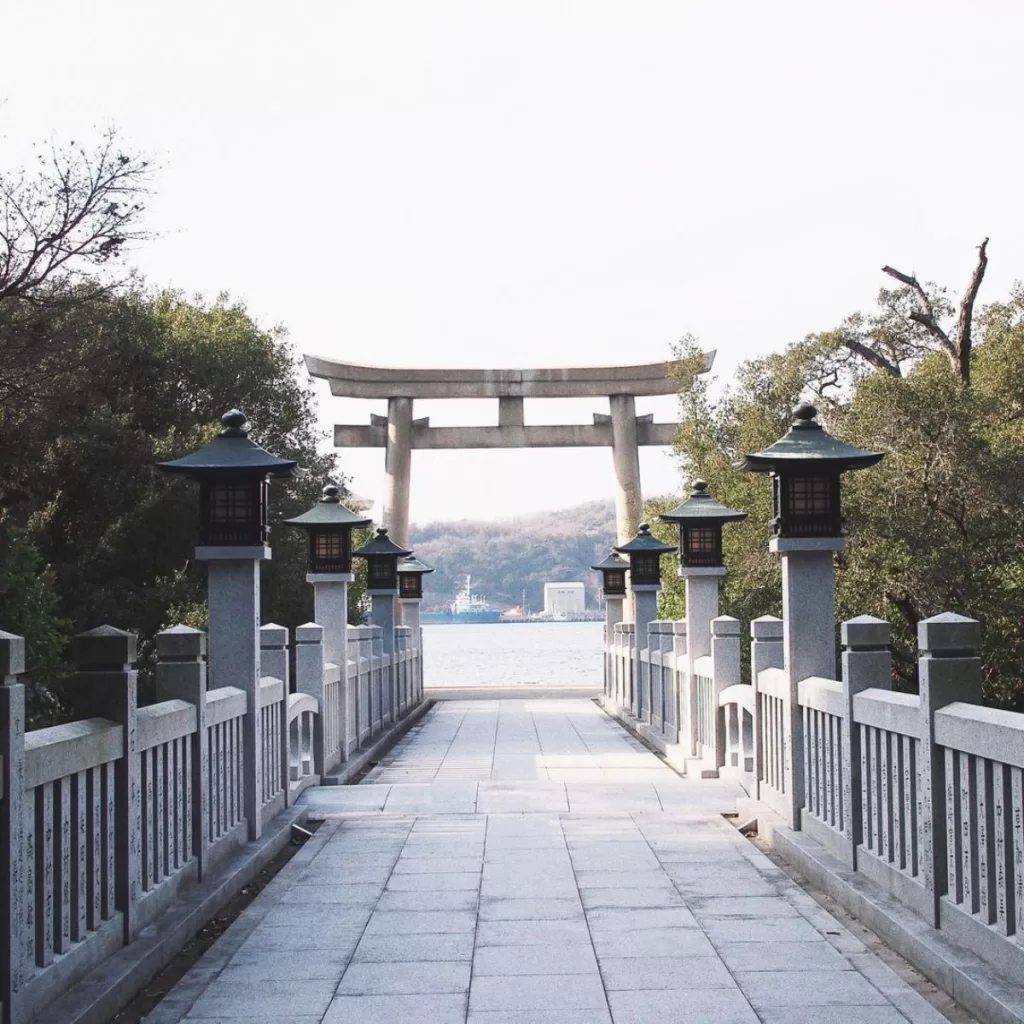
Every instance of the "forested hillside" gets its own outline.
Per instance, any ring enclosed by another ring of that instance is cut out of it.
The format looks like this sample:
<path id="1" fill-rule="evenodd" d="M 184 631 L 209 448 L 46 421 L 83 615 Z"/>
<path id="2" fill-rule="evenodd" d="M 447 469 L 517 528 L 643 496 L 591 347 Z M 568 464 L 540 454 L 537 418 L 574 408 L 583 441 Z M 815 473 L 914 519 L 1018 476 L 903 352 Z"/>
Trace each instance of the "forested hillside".
<path id="1" fill-rule="evenodd" d="M 425 582 L 425 607 L 451 602 L 467 573 L 472 575 L 474 591 L 498 607 L 517 606 L 524 602 L 535 612 L 542 609 L 544 582 L 579 581 L 586 585 L 588 608 L 597 608 L 599 581 L 589 567 L 606 555 L 615 538 L 614 503 L 597 501 L 571 508 L 519 518 L 490 521 L 448 521 L 410 527 L 410 543 L 418 556 L 437 569 Z"/>

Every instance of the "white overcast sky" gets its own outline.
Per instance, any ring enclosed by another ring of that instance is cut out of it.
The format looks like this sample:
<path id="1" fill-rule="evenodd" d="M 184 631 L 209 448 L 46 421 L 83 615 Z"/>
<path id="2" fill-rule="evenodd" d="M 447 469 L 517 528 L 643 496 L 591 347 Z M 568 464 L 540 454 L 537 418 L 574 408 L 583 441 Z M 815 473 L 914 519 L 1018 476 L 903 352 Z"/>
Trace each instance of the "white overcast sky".
<path id="1" fill-rule="evenodd" d="M 134 258 L 152 283 L 241 297 L 261 322 L 286 324 L 297 350 L 367 363 L 514 367 L 652 361 L 668 357 L 671 343 L 688 331 L 719 352 L 717 370 L 725 379 L 742 358 L 777 348 L 873 302 L 884 262 L 961 289 L 981 238 L 990 234 L 990 269 L 981 299 L 1000 298 L 1024 271 L 1021 120 L 1024 5 L 1017 0 L 755 0 L 414 0 L 295 0 L 291 3 L 129 0 L 0 2 L 0 162 L 9 169 L 32 140 L 77 137 L 110 122 L 162 164 L 150 224 L 163 235 Z M 611 453 L 593 450 L 414 454 L 412 520 L 510 515 L 611 495 Z M 434 423 L 496 423 L 496 402 L 418 403 Z M 380 501 L 383 451 L 341 453 L 357 492 Z M 527 422 L 589 421 L 607 402 L 527 402 Z M 642 453 L 645 494 L 676 492 L 678 473 L 665 449 Z M 319 384 L 321 422 L 363 422 L 385 403 L 341 401 Z M 673 417 L 674 399 L 640 401 L 640 411 Z"/>

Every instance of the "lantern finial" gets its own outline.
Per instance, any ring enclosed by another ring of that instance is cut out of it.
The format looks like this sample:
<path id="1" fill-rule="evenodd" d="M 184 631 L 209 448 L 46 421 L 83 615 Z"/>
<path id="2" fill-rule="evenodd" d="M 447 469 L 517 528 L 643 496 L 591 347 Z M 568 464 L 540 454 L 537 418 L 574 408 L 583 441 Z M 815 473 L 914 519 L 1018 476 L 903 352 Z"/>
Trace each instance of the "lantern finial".
<path id="1" fill-rule="evenodd" d="M 243 412 L 236 408 L 232 408 L 223 414 L 220 419 L 223 428 L 219 435 L 223 437 L 235 437 L 244 436 L 248 435 L 247 418 Z"/>

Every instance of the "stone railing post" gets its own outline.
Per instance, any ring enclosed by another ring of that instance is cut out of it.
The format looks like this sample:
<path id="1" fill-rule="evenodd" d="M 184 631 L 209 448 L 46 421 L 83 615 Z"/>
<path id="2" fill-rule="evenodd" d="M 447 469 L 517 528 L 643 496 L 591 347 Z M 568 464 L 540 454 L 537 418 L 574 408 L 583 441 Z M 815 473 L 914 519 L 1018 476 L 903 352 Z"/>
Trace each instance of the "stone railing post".
<path id="1" fill-rule="evenodd" d="M 413 652 L 412 629 L 406 625 L 396 627 L 396 644 L 400 660 L 400 674 L 398 714 L 403 715 L 409 710 L 413 699 Z"/>
<path id="2" fill-rule="evenodd" d="M 784 668 L 783 621 L 774 616 L 766 615 L 751 620 L 751 675 L 753 716 L 754 796 L 759 799 L 761 780 L 763 776 L 763 759 L 762 740 L 764 724 L 762 720 L 763 712 L 758 693 L 758 676 L 761 671 L 770 668 Z"/>
<path id="3" fill-rule="evenodd" d="M 269 623 L 260 627 L 260 652 L 262 676 L 276 678 L 282 681 L 284 702 L 280 725 L 280 738 L 281 762 L 278 767 L 285 806 L 288 806 L 290 777 L 288 698 L 290 690 L 289 640 L 287 627 L 273 623 Z"/>
<path id="4" fill-rule="evenodd" d="M 935 712 L 955 701 L 981 703 L 981 662 L 977 655 L 981 640 L 981 629 L 978 621 L 953 613 L 944 613 L 918 623 L 920 709 L 924 719 L 919 762 L 920 805 L 918 847 L 922 881 L 933 897 L 932 926 L 939 927 L 939 905 L 941 897 L 948 891 L 947 842 L 948 830 L 952 829 L 945 797 L 945 767 L 944 750 L 935 743 Z"/>
<path id="5" fill-rule="evenodd" d="M 845 700 L 845 712 L 841 730 L 843 761 L 841 766 L 844 816 L 843 826 L 847 847 L 845 860 L 848 867 L 856 868 L 857 848 L 863 840 L 861 756 L 860 731 L 854 721 L 853 708 L 855 695 L 867 689 L 891 689 L 890 625 L 885 620 L 865 615 L 845 621 L 841 624 L 842 666 L 842 681 Z"/>
<path id="6" fill-rule="evenodd" d="M 690 741 L 684 737 L 684 732 L 688 727 L 688 716 L 690 680 L 688 669 L 689 664 L 688 649 L 688 625 L 686 619 L 674 621 L 672 635 L 673 673 L 675 697 L 674 720 L 675 742 L 683 744 L 684 752 L 693 748 L 687 745 Z"/>
<path id="7" fill-rule="evenodd" d="M 141 766 L 137 743 L 137 674 L 132 667 L 136 660 L 136 641 L 133 634 L 108 626 L 101 626 L 72 638 L 72 659 L 77 669 L 70 682 L 71 699 L 79 712 L 90 717 L 102 716 L 121 725 L 124 731 L 124 753 L 114 766 L 114 826 L 115 906 L 122 913 L 124 942 L 129 945 L 137 935 L 136 905 L 139 897 L 141 862 Z"/>
<path id="8" fill-rule="evenodd" d="M 324 673 L 324 631 L 322 626 L 314 623 L 308 623 L 295 628 L 296 688 L 297 692 L 310 695 L 318 701 L 318 712 L 313 721 L 313 746 L 314 774 L 323 775 L 329 757 L 334 753 L 325 750 L 325 711 L 326 707 Z"/>
<path id="9" fill-rule="evenodd" d="M 660 638 L 660 665 L 659 669 L 661 682 L 663 719 L 662 724 L 662 733 L 668 743 L 673 744 L 678 743 L 678 692 L 678 679 L 673 662 L 674 642 L 674 627 L 678 624 L 673 621 L 665 621 Z"/>
<path id="10" fill-rule="evenodd" d="M 382 730 L 387 723 L 388 702 L 387 691 L 389 683 L 389 675 L 385 672 L 384 661 L 384 653 L 390 653 L 385 646 L 384 630 L 382 626 L 375 624 L 369 626 L 371 639 L 370 648 L 374 697 L 376 704 L 374 723 Z M 389 632 L 393 651 L 393 627 Z"/>
<path id="11" fill-rule="evenodd" d="M 27 898 L 25 824 L 25 688 L 17 679 L 25 671 L 25 642 L 23 637 L 0 630 L 0 783 L 0 909 L 0 917 L 8 922 L 7 929 L 0 928 L 0 1001 L 3 1005 L 5 1024 L 18 1024 L 22 1017 L 22 991 L 25 980 L 27 959 L 26 912 L 25 902 Z"/>
<path id="12" fill-rule="evenodd" d="M 712 717 L 715 724 L 715 769 L 724 766 L 726 758 L 726 730 L 724 720 L 724 711 L 719 704 L 719 696 L 723 690 L 741 682 L 740 635 L 740 621 L 732 616 L 719 616 L 711 620 L 711 652 L 713 672 Z"/>
<path id="13" fill-rule="evenodd" d="M 644 697 L 645 721 L 660 733 L 663 723 L 663 696 L 661 690 L 661 679 L 655 657 L 660 661 L 660 642 L 663 622 L 657 621 L 648 624 L 645 639 L 647 661 L 642 663 L 645 667 Z"/>
<path id="14" fill-rule="evenodd" d="M 209 749 L 206 719 L 207 672 L 206 668 L 207 638 L 205 633 L 185 625 L 178 625 L 156 634 L 156 689 L 159 700 L 181 699 L 196 707 L 197 728 L 192 748 L 191 774 L 192 812 L 191 818 L 192 852 L 196 859 L 199 880 L 204 877 L 206 848 L 208 844 L 207 810 L 209 806 Z"/>
<path id="15" fill-rule="evenodd" d="M 356 665 L 356 697 L 358 729 L 357 734 L 357 747 L 373 734 L 372 652 L 371 627 L 367 626 L 350 627 L 350 648 L 355 650 L 354 658 Z"/>

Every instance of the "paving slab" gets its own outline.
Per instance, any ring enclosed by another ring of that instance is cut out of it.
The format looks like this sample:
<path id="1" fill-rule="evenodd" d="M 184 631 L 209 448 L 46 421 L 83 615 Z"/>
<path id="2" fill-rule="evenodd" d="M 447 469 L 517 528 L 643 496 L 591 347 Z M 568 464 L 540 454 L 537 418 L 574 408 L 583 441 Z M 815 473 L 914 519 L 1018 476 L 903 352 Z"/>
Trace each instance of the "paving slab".
<path id="1" fill-rule="evenodd" d="M 160 1023 L 229 1024 L 666 1024 L 939 1024 L 925 1001 L 723 820 L 743 792 L 730 780 L 683 780 L 587 699 L 553 698 L 439 702 L 357 785 L 308 789 L 300 800 L 330 831 L 308 862 L 283 871 L 175 988 L 160 1009 Z"/>

